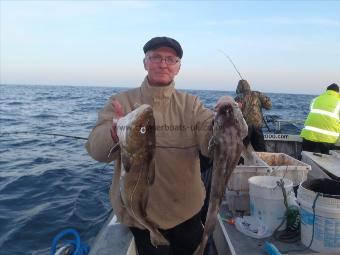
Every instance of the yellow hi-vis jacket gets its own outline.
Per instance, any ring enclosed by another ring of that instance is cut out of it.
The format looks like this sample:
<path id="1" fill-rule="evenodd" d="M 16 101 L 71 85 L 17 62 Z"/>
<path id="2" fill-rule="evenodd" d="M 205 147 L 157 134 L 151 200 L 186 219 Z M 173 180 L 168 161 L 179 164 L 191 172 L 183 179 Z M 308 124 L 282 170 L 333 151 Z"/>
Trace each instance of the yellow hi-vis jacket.
<path id="1" fill-rule="evenodd" d="M 340 103 L 339 93 L 332 90 L 327 90 L 327 91 L 314 99 L 311 104 L 311 109 L 305 122 L 305 126 L 302 131 L 300 135 L 304 139 L 316 142 L 332 143 L 336 143 L 338 139 L 340 131 L 339 115 Z"/>

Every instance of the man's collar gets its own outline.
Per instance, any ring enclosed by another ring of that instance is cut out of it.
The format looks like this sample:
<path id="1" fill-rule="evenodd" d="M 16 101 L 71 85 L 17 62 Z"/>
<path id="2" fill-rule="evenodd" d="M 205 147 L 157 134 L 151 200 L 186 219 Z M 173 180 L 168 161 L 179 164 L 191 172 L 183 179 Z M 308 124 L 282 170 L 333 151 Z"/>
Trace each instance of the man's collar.
<path id="1" fill-rule="evenodd" d="M 141 86 L 143 91 L 147 92 L 150 95 L 154 98 L 170 98 L 174 90 L 175 84 L 175 83 L 173 80 L 170 84 L 166 86 L 151 86 L 146 76 Z"/>

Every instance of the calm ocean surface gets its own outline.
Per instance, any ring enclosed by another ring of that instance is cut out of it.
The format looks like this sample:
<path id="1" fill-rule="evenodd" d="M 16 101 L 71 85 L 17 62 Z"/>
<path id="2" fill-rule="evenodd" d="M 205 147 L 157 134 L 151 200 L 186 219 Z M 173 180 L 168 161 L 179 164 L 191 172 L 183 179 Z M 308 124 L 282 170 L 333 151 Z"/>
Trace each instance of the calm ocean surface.
<path id="1" fill-rule="evenodd" d="M 49 254 L 49 250 L 53 237 L 60 231 L 69 227 L 77 229 L 81 235 L 81 239 L 90 244 L 102 226 L 109 214 L 111 208 L 108 196 L 108 192 L 113 172 L 112 164 L 107 166 L 93 160 L 88 156 L 84 147 L 84 141 L 70 138 L 31 134 L 13 134 L 17 132 L 36 132 L 55 133 L 83 137 L 87 137 L 95 123 L 98 111 L 112 94 L 125 90 L 120 88 L 48 86 L 0 86 L 0 211 L 0 254 L 5 255 L 36 254 Z M 277 115 L 284 119 L 304 120 L 309 111 L 310 100 L 315 96 L 307 95 L 283 94 L 268 94 L 273 100 L 273 109 L 264 114 Z M 227 93 L 216 91 L 194 91 L 187 91 L 198 96 L 211 109 L 219 96 Z M 303 124 L 299 124 L 295 126 L 286 127 L 294 133 L 299 132 Z"/>

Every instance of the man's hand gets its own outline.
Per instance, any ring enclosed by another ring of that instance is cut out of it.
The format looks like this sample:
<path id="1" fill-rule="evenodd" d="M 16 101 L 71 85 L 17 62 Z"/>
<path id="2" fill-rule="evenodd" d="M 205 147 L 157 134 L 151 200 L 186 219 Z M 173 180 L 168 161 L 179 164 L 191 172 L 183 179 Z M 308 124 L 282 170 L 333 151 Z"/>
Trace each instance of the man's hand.
<path id="1" fill-rule="evenodd" d="M 117 135 L 117 125 L 119 118 L 121 118 L 123 115 L 123 110 L 121 104 L 116 100 L 115 99 L 112 103 L 113 110 L 115 114 L 115 116 L 112 121 L 112 126 L 110 130 L 111 132 L 111 136 L 114 142 L 117 143 L 118 143 L 119 139 Z"/>

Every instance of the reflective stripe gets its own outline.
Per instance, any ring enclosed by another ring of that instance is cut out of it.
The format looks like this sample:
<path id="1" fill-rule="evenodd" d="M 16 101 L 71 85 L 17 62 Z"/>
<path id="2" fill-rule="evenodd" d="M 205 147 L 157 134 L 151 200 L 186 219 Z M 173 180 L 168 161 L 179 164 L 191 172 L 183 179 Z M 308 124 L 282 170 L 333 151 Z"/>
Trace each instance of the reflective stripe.
<path id="1" fill-rule="evenodd" d="M 324 115 L 337 119 L 339 119 L 339 114 L 336 112 L 337 113 L 333 112 L 334 113 L 323 110 L 317 109 L 313 109 L 312 108 L 311 113 L 315 113 Z"/>
<path id="2" fill-rule="evenodd" d="M 338 120 L 339 118 L 340 102 L 338 102 L 336 107 L 335 108 L 333 112 L 331 112 L 319 109 L 312 109 L 314 108 L 314 104 L 316 100 L 314 99 L 312 102 L 310 107 L 311 109 L 310 111 L 313 113 L 321 114 L 324 115 L 334 118 Z"/>
<path id="3" fill-rule="evenodd" d="M 306 126 L 304 129 L 312 131 L 326 135 L 338 137 L 339 135 L 339 133 L 325 130 L 317 128 L 310 126 Z"/>

